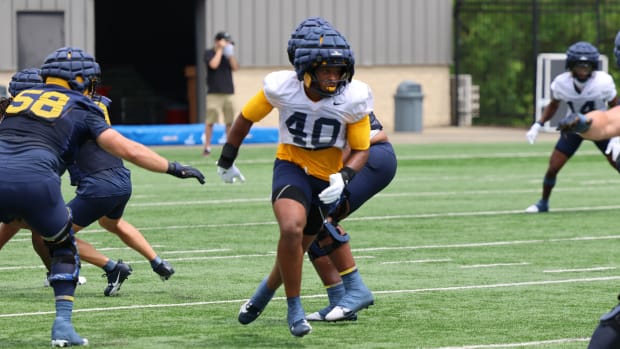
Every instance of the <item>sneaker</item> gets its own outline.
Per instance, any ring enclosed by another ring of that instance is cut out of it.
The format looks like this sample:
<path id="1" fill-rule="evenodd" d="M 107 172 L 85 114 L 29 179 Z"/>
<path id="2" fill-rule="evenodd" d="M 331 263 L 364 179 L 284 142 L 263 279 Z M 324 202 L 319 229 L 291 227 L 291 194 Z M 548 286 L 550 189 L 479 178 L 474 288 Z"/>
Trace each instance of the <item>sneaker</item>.
<path id="1" fill-rule="evenodd" d="M 540 199 L 537 203 L 530 206 L 524 211 L 527 213 L 539 213 L 548 212 L 549 208 L 548 203 L 541 200 Z"/>
<path id="2" fill-rule="evenodd" d="M 53 347 L 84 346 L 84 345 L 88 345 L 88 340 L 79 336 L 76 332 L 71 322 L 63 318 L 56 317 L 52 328 L 51 343 L 52 348 Z"/>
<path id="3" fill-rule="evenodd" d="M 159 275 L 162 281 L 168 280 L 175 272 L 171 265 L 168 261 L 164 260 L 154 268 L 153 267 L 153 271 Z"/>
<path id="4" fill-rule="evenodd" d="M 307 319 L 302 319 L 295 322 L 291 325 L 290 326 L 290 330 L 291 334 L 297 337 L 302 337 L 308 334 L 312 331 L 312 327 L 310 325 L 306 320 Z"/>
<path id="5" fill-rule="evenodd" d="M 260 309 L 255 306 L 248 300 L 242 305 L 239 311 L 238 317 L 238 321 L 242 324 L 246 325 L 252 322 L 259 317 L 262 312 L 262 309 Z"/>
<path id="6" fill-rule="evenodd" d="M 370 290 L 364 287 L 363 289 L 348 291 L 345 295 L 329 313 L 325 315 L 325 321 L 337 321 L 346 319 L 354 316 L 359 310 L 367 308 L 374 303 L 374 298 Z"/>
<path id="7" fill-rule="evenodd" d="M 201 154 L 205 157 L 209 156 L 211 153 L 211 148 L 204 148 L 203 150 L 203 154 Z"/>
<path id="8" fill-rule="evenodd" d="M 104 291 L 104 296 L 113 296 L 117 295 L 123 282 L 125 281 L 132 272 L 131 266 L 127 264 L 122 262 L 122 260 L 118 260 L 117 265 L 112 271 L 102 275 L 108 278 L 108 285 Z"/>
<path id="9" fill-rule="evenodd" d="M 328 321 L 325 319 L 325 315 L 322 314 L 320 310 L 316 312 L 312 313 L 305 316 L 306 321 Z M 357 313 L 352 313 L 347 317 L 340 320 L 342 321 L 356 321 L 357 319 Z"/>

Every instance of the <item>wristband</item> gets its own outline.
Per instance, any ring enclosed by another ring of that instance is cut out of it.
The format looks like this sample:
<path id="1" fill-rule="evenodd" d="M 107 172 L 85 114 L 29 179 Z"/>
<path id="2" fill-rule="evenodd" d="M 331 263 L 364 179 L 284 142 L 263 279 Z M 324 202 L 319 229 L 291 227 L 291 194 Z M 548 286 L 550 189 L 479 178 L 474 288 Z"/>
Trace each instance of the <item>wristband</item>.
<path id="1" fill-rule="evenodd" d="M 174 162 L 169 161 L 168 164 L 168 168 L 166 172 L 168 174 L 169 174 L 173 175 L 176 167 Z"/>
<path id="2" fill-rule="evenodd" d="M 353 169 L 349 167 L 345 166 L 338 172 L 342 175 L 345 185 L 349 185 L 348 184 L 353 178 L 356 174 L 356 171 Z"/>
<path id="3" fill-rule="evenodd" d="M 544 124 L 542 121 L 537 121 L 537 122 L 541 127 L 545 125 Z"/>
<path id="4" fill-rule="evenodd" d="M 574 131 L 574 132 L 578 133 L 582 133 L 587 132 L 590 128 L 592 121 L 592 120 L 587 118 L 584 114 L 578 113 L 579 121 L 575 126 Z"/>
<path id="5" fill-rule="evenodd" d="M 229 169 L 233 164 L 238 154 L 239 148 L 234 146 L 229 143 L 225 143 L 222 149 L 222 152 L 217 162 L 217 165 L 225 169 Z"/>

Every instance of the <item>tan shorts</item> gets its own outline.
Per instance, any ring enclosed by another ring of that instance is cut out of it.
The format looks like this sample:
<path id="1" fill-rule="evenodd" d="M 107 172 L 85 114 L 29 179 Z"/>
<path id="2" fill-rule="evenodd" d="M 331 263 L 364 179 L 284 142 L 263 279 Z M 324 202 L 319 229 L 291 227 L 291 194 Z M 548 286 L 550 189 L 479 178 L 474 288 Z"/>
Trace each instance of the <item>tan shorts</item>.
<path id="1" fill-rule="evenodd" d="M 232 94 L 207 94 L 206 101 L 207 105 L 206 116 L 206 123 L 213 124 L 218 122 L 219 116 L 221 114 L 223 114 L 223 119 L 224 123 L 229 125 L 233 123 L 235 110 L 234 99 Z"/>

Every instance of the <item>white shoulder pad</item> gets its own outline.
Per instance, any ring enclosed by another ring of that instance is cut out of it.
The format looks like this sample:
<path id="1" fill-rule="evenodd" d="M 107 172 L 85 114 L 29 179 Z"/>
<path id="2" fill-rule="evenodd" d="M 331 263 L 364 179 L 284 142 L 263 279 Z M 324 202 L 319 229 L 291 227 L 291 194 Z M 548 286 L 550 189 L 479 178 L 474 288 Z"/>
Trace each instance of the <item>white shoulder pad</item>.
<path id="1" fill-rule="evenodd" d="M 359 120 L 370 113 L 374 108 L 374 99 L 370 87 L 365 83 L 358 80 L 352 80 L 352 82 L 347 85 L 342 94 L 335 96 L 334 100 L 336 104 L 347 104 L 346 111 L 352 118 L 350 121 L 354 122 Z"/>
<path id="2" fill-rule="evenodd" d="M 597 87 L 601 92 L 604 97 L 604 100 L 607 102 L 611 101 L 616 96 L 617 92 L 615 83 L 612 76 L 606 72 L 602 71 L 597 71 L 595 75 L 595 82 Z"/>

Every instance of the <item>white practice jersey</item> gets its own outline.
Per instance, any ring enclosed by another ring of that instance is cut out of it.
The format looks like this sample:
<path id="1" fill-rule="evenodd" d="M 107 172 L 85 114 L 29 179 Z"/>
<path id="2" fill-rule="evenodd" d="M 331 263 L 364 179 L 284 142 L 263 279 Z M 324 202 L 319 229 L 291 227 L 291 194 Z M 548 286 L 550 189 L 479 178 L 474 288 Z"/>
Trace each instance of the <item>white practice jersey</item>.
<path id="1" fill-rule="evenodd" d="M 311 101 L 305 94 L 302 82 L 298 80 L 295 71 L 279 71 L 268 74 L 264 79 L 264 94 L 271 105 L 279 110 L 279 143 L 288 144 L 307 149 L 321 149 L 331 147 L 344 148 L 346 141 L 346 124 L 354 123 L 359 121 L 373 110 L 373 100 L 372 93 L 368 85 L 362 82 L 355 80 L 345 86 L 341 94 L 332 97 L 324 98 L 317 102 Z"/>
<path id="2" fill-rule="evenodd" d="M 582 91 L 579 91 L 574 82 L 574 79 L 571 72 L 567 71 L 557 76 L 552 82 L 550 86 L 552 98 L 558 100 L 568 103 L 567 115 L 573 112 L 584 114 L 593 110 L 606 110 L 608 107 L 608 102 L 614 99 L 617 93 L 613 78 L 607 73 L 603 71 L 594 71 L 591 78 L 587 80 L 583 87 Z"/>

